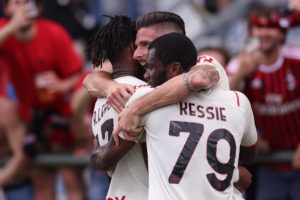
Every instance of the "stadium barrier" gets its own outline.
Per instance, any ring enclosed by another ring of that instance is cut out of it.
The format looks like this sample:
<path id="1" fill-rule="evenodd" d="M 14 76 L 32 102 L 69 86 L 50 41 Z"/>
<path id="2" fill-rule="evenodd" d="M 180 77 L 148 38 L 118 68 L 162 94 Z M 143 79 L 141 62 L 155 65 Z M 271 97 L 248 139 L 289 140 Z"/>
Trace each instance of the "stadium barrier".
<path id="1" fill-rule="evenodd" d="M 37 156 L 36 157 L 36 158 L 32 160 L 32 165 L 44 167 L 69 166 L 78 167 L 84 167 L 90 164 L 90 158 L 89 156 L 77 157 L 67 154 L 42 154 Z M 269 154 L 263 155 L 259 154 L 256 162 L 291 162 L 293 156 L 293 152 L 285 151 L 281 152 L 276 152 Z M 9 158 L 7 157 L 5 158 L 1 158 L 0 161 L 0 165 L 2 166 L 6 163 Z"/>

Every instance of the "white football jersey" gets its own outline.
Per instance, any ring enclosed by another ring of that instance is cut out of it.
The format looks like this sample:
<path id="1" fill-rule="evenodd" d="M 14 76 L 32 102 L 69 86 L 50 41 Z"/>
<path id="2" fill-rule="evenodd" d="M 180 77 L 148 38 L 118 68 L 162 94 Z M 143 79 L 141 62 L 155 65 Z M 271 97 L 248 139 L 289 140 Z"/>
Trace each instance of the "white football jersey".
<path id="1" fill-rule="evenodd" d="M 107 195 L 107 199 L 144 200 L 146 200 L 148 195 L 148 172 L 144 160 L 140 144 L 136 144 L 118 163 L 114 170 L 111 174 L 111 181 Z M 93 119 L 92 125 L 93 133 L 98 142 L 101 147 L 107 144 L 112 134 L 114 128 L 117 124 L 118 120 L 118 114 L 107 102 L 107 98 L 99 98 L 96 103 L 94 108 Z M 130 84 L 135 86 L 146 85 L 146 83 L 134 77 L 127 76 L 115 79 L 116 82 Z"/>
<path id="2" fill-rule="evenodd" d="M 202 55 L 197 58 L 197 62 L 196 65 L 201 67 L 201 65 L 209 65 L 215 67 L 219 75 L 219 79 L 220 78 L 218 82 L 213 88 L 216 88 L 226 90 L 230 90 L 228 77 L 224 68 L 216 59 L 210 56 L 206 55 Z"/>
<path id="3" fill-rule="evenodd" d="M 142 119 L 141 125 L 145 126 L 148 153 L 149 185 L 149 200 L 154 200 L 161 199 L 166 200 L 211 199 L 216 200 L 233 199 L 234 191 L 233 183 L 237 181 L 238 176 L 236 176 L 239 157 L 240 145 L 247 146 L 254 145 L 257 139 L 257 135 L 251 106 L 247 98 L 241 92 L 228 91 L 217 89 L 195 94 L 192 94 L 182 102 L 156 110 L 144 116 Z M 131 97 L 130 102 L 150 91 L 149 89 L 140 89 Z"/>

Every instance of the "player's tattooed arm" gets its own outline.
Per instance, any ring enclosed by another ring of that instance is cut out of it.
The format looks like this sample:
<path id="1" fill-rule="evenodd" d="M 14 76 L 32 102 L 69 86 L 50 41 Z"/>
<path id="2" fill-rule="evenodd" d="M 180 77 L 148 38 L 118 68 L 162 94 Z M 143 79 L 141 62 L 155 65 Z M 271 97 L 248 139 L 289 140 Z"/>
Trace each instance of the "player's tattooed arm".
<path id="1" fill-rule="evenodd" d="M 187 73 L 183 74 L 183 79 L 184 85 L 187 91 L 190 92 L 194 92 L 202 90 L 211 88 L 212 87 L 220 80 L 218 72 L 213 66 L 207 65 L 201 65 L 201 67 L 197 66 L 192 67 L 190 71 Z"/>
<path id="2" fill-rule="evenodd" d="M 86 76 L 83 82 L 83 84 L 88 91 L 90 95 L 97 97 L 107 97 L 108 101 L 117 112 L 119 112 L 124 108 L 125 104 L 134 91 L 134 89 L 131 85 L 123 84 L 119 84 L 112 80 L 111 75 L 112 74 L 104 71 L 97 71 Z"/>
<path id="3" fill-rule="evenodd" d="M 219 80 L 219 75 L 215 67 L 208 65 L 202 65 L 201 67 L 195 66 L 188 72 L 174 77 L 151 92 L 144 96 L 138 99 L 126 109 L 123 109 L 119 116 L 119 122 L 118 129 L 114 131 L 114 135 L 117 135 L 117 131 L 123 131 L 127 133 L 134 133 L 140 131 L 141 129 L 138 124 L 140 116 L 159 108 L 168 105 L 178 102 L 182 100 L 187 97 L 190 92 L 195 91 L 199 91 L 203 89 L 207 89 L 215 85 Z"/>
<path id="4" fill-rule="evenodd" d="M 202 66 L 200 67 L 194 67 L 188 72 L 174 77 L 163 84 L 148 94 L 134 102 L 130 107 L 133 109 L 133 112 L 140 116 L 161 107 L 172 104 L 178 102 L 182 100 L 188 96 L 189 92 L 194 91 L 199 91 L 203 89 L 207 89 L 213 86 L 218 82 L 219 78 L 218 72 L 214 67 L 210 66 Z"/>

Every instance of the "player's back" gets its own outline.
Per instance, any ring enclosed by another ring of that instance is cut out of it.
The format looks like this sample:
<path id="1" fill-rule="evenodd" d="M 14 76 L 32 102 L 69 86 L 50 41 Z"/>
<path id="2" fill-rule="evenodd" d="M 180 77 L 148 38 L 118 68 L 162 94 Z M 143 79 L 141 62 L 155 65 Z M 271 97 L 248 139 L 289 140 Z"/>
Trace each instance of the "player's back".
<path id="1" fill-rule="evenodd" d="M 251 105 L 243 94 L 237 92 L 220 90 L 217 89 L 206 93 L 199 93 L 195 95 L 191 95 L 185 100 L 179 103 L 156 110 L 144 117 L 147 136 L 148 162 L 149 168 L 149 200 L 163 199 L 165 200 L 212 199 L 216 200 L 221 199 L 232 199 L 233 191 L 233 182 L 237 181 L 237 169 L 239 149 L 246 127 L 246 116 L 247 111 L 243 108 L 243 104 Z"/>
<path id="2" fill-rule="evenodd" d="M 147 170 L 140 145 L 136 144 L 129 152 L 125 154 L 123 158 L 119 161 L 113 172 L 110 174 L 112 178 L 110 183 L 109 190 L 107 195 L 107 199 L 129 199 L 136 200 L 147 199 L 148 191 L 148 174 Z M 118 120 L 118 113 L 111 107 L 106 98 L 99 98 L 95 105 L 93 117 L 93 124 L 92 124 L 94 136 L 96 137 L 98 141 L 100 146 L 104 146 L 109 140 L 112 134 L 114 128 L 117 124 Z M 130 76 L 118 78 L 114 80 L 120 83 L 130 84 L 136 86 L 145 85 L 145 82 Z"/>

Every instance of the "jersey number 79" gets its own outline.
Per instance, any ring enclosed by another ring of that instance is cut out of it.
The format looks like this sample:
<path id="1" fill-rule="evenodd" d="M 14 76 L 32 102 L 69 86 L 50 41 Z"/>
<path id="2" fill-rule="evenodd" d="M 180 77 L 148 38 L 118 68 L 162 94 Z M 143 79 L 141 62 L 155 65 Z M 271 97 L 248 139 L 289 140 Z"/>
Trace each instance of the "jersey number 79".
<path id="1" fill-rule="evenodd" d="M 206 174 L 208 181 L 212 187 L 219 191 L 223 191 L 227 189 L 231 182 L 233 174 L 234 168 L 234 164 L 236 152 L 236 143 L 232 134 L 228 130 L 224 129 L 217 129 L 209 134 L 207 141 L 207 160 L 209 164 L 217 173 L 226 175 L 226 177 L 223 181 L 218 179 L 215 173 L 210 173 Z M 198 123 L 175 121 L 170 121 L 169 134 L 171 136 L 179 137 L 181 132 L 185 132 L 190 133 L 185 144 L 170 175 L 169 178 L 169 183 L 174 184 L 179 184 L 182 178 L 187 166 L 204 131 L 204 127 L 203 124 Z M 220 139 L 226 140 L 230 147 L 230 157 L 227 163 L 220 162 L 217 158 L 217 144 Z"/>

